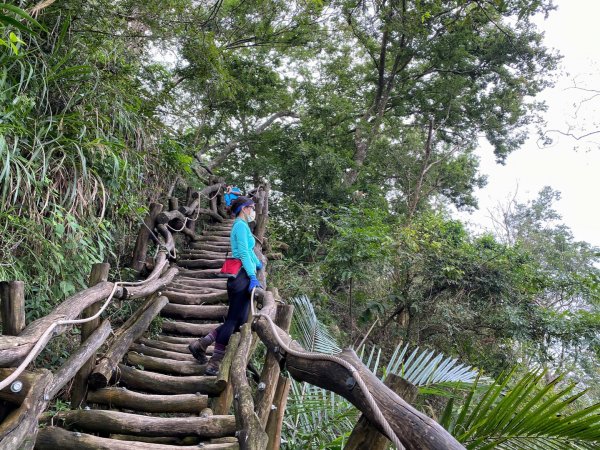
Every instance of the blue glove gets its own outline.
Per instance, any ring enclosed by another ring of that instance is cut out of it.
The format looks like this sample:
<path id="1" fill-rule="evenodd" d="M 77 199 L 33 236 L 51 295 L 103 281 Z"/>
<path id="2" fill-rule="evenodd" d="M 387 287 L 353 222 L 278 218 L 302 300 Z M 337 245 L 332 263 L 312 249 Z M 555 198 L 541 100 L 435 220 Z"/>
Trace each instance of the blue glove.
<path id="1" fill-rule="evenodd" d="M 258 270 L 262 270 L 263 266 L 262 262 L 259 261 L 256 265 L 256 269 Z"/>
<path id="2" fill-rule="evenodd" d="M 260 283 L 256 277 L 257 276 L 250 276 L 250 283 L 248 289 L 249 293 L 250 291 L 251 293 L 254 288 L 263 289 Z"/>

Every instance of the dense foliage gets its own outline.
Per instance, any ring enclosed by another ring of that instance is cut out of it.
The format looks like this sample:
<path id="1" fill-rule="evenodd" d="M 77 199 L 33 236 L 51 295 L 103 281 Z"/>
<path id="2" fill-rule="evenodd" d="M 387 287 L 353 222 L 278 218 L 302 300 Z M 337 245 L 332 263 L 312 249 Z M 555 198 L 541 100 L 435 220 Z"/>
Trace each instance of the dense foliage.
<path id="1" fill-rule="evenodd" d="M 559 194 L 548 188 L 528 204 L 509 204 L 497 217 L 497 229 L 477 236 L 448 214 L 449 206 L 470 210 L 477 207 L 474 191 L 486 183 L 474 151 L 483 137 L 492 144 L 499 163 L 520 146 L 545 107 L 534 98 L 548 84 L 559 57 L 545 46 L 532 17 L 552 12 L 552 0 L 253 0 L 43 1 L 23 0 L 0 8 L 0 278 L 27 280 L 29 317 L 37 317 L 83 285 L 91 262 L 110 259 L 117 274 L 126 266 L 132 238 L 149 199 L 167 190 L 178 176 L 198 184 L 211 171 L 247 187 L 267 178 L 273 187 L 270 243 L 285 242 L 285 259 L 273 263 L 271 277 L 285 297 L 306 293 L 341 344 L 358 343 L 375 323 L 367 339 L 389 354 L 399 342 L 433 348 L 498 376 L 517 362 L 530 369 L 543 367 L 549 380 L 555 371 L 566 372 L 598 398 L 599 308 L 600 292 L 599 249 L 575 240 L 551 206 Z M 428 407 L 441 414 L 440 404 Z"/>

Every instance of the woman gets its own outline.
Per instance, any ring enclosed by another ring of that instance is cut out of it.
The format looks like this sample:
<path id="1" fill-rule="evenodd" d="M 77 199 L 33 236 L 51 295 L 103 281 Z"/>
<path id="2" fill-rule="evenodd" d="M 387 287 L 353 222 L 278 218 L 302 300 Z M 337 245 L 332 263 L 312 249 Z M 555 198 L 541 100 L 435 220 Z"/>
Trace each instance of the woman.
<path id="1" fill-rule="evenodd" d="M 207 361 L 206 352 L 208 346 L 215 342 L 213 354 L 206 367 L 206 375 L 216 375 L 218 371 L 231 335 L 235 332 L 247 321 L 250 304 L 250 296 L 253 288 L 262 288 L 256 276 L 256 271 L 262 269 L 262 264 L 254 252 L 255 240 L 247 223 L 255 220 L 255 206 L 252 200 L 241 195 L 231 202 L 231 212 L 236 217 L 230 233 L 231 250 L 233 257 L 241 260 L 242 267 L 236 277 L 228 278 L 227 287 L 229 306 L 225 322 L 206 336 L 190 344 L 189 349 L 193 356 L 202 364 Z"/>
<path id="2" fill-rule="evenodd" d="M 224 196 L 226 207 L 230 207 L 233 201 L 237 198 L 242 194 L 241 190 L 236 186 L 231 185 L 227 185 L 226 190 Z"/>

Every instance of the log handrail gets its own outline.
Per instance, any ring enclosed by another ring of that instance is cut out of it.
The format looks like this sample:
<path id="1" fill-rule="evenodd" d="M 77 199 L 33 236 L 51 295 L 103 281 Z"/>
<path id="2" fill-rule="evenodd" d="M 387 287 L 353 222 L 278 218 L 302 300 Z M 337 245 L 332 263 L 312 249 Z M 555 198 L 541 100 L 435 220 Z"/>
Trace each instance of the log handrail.
<path id="1" fill-rule="evenodd" d="M 163 271 L 169 263 L 165 253 L 160 251 L 155 259 L 153 269 L 149 276 L 144 280 L 136 282 L 103 282 L 73 295 L 60 304 L 50 313 L 32 323 L 16 336 L 6 336 L 0 335 L 0 366 L 7 366 L 19 364 L 12 374 L 0 381 L 0 390 L 4 389 L 13 383 L 53 337 L 63 333 L 69 326 L 87 323 L 97 320 L 114 298 L 121 299 L 132 299 L 147 296 L 159 290 L 171 281 L 177 273 L 177 269 L 169 269 L 163 275 Z M 223 180 L 196 192 L 196 198 L 203 196 L 214 193 L 213 198 L 217 196 L 224 184 Z M 93 315 L 80 319 L 76 319 L 86 308 L 103 300 L 105 300 L 100 309 Z M 146 239 L 154 234 L 151 226 L 144 222 L 141 226 L 141 230 L 148 229 L 151 234 L 146 233 Z M 167 229 L 166 244 L 174 243 L 171 233 Z M 170 246 L 162 244 L 166 249 L 170 254 Z M 184 226 L 189 219 L 185 217 Z M 156 221 L 157 212 L 154 216 L 154 223 Z"/>
<path id="2" fill-rule="evenodd" d="M 146 280 L 139 282 L 118 282 L 112 283 L 112 288 L 107 298 L 97 313 L 89 317 L 78 319 L 69 318 L 52 320 L 41 334 L 33 347 L 26 355 L 14 372 L 8 377 L 0 382 L 0 390 L 9 386 L 25 369 L 41 351 L 52 338 L 52 333 L 59 327 L 63 327 L 63 333 L 69 325 L 76 325 L 86 323 L 97 319 L 108 306 L 119 289 L 127 286 L 142 288 L 151 283 L 160 275 L 163 269 L 168 263 L 162 251 L 157 258 L 158 262 L 150 276 Z M 33 323 L 20 334 L 19 337 L 28 333 L 28 328 L 38 331 L 42 327 L 36 326 L 39 321 Z M 65 317 L 76 317 L 82 312 L 84 308 L 80 308 L 69 313 L 65 313 Z M 60 308 L 65 309 L 65 303 L 69 308 L 70 304 L 67 300 L 54 310 L 54 316 Z M 106 283 L 101 283 L 95 286 L 104 286 Z M 132 294 L 128 292 L 127 297 L 132 298 Z M 121 294 L 126 291 L 122 289 Z M 88 289 L 92 290 L 96 287 Z M 48 316 L 52 318 L 52 314 Z M 29 334 L 32 333 L 30 329 Z"/>
<path id="3" fill-rule="evenodd" d="M 365 419 L 391 440 L 398 449 L 461 449 L 465 448 L 436 422 L 414 408 L 386 386 L 348 349 L 335 356 L 308 352 L 292 339 L 283 323 L 281 329 L 275 322 L 279 299 L 276 290 L 253 290 L 251 297 L 251 313 L 249 323 L 242 327 L 237 347 L 229 349 L 233 360 L 230 371 L 217 383 L 209 377 L 203 377 L 184 359 L 180 366 L 180 372 L 187 375 L 186 384 L 176 390 L 172 380 L 179 378 L 171 375 L 147 374 L 119 363 L 156 314 L 173 298 L 194 295 L 177 291 L 177 281 L 166 291 L 151 299 L 122 326 L 101 364 L 96 366 L 94 373 L 101 375 L 100 386 L 107 386 L 115 370 L 120 370 L 122 383 L 129 387 L 154 386 L 158 393 L 188 396 L 191 389 L 201 385 L 204 392 L 214 395 L 222 391 L 225 383 L 233 392 L 236 421 L 239 426 L 236 434 L 241 450 L 273 448 L 273 440 L 280 433 L 283 411 L 271 407 L 274 397 L 286 396 L 289 383 L 281 382 L 278 364 L 284 363 L 292 377 L 332 391 L 346 398 L 362 412 Z M 169 199 L 169 211 L 161 212 L 162 205 L 154 204 L 140 229 L 132 263 L 138 273 L 145 267 L 152 270 L 146 280 L 135 282 L 101 282 L 68 298 L 46 316 L 32 323 L 16 336 L 0 336 L 0 366 L 19 364 L 0 384 L 0 391 L 10 385 L 56 334 L 64 333 L 70 326 L 95 321 L 114 299 L 130 299 L 144 297 L 154 294 L 173 281 L 179 269 L 169 264 L 176 256 L 174 232 L 180 232 L 190 241 L 197 241 L 193 226 L 200 215 L 205 215 L 220 223 L 226 218 L 221 195 L 225 184 L 222 178 L 210 177 L 211 184 L 200 190 L 188 190 L 186 206 L 180 206 L 174 197 Z M 10 401 L 20 405 L 20 417 L 27 417 L 9 439 L 15 443 L 29 433 L 36 432 L 37 416 L 47 407 L 48 403 L 100 346 L 105 343 L 112 328 L 105 320 L 54 375 L 46 371 L 33 374 L 26 394 L 12 396 Z M 268 219 L 270 186 L 267 182 L 249 193 L 256 202 L 255 251 L 266 269 L 270 247 L 265 236 Z M 196 267 L 211 268 L 194 275 L 199 279 L 211 276 L 221 263 L 220 252 L 227 241 L 226 234 L 217 232 L 201 250 L 189 250 L 183 257 L 202 263 Z M 261 379 L 266 383 L 277 384 L 277 395 L 272 387 L 254 398 L 246 374 L 246 368 L 257 341 L 256 334 L 267 348 L 266 359 L 268 366 Z M 194 307 L 177 305 L 166 310 L 201 317 Z M 73 411 L 62 416 L 95 419 L 101 415 L 97 412 Z M 206 287 L 202 300 L 203 304 L 214 302 L 221 294 Z M 149 240 L 154 240 L 158 247 L 157 256 L 147 263 L 146 256 Z M 196 335 L 206 331 L 207 324 L 187 324 L 186 331 Z M 83 310 L 102 301 L 102 306 L 94 315 L 78 319 Z M 129 414 L 111 414 L 112 419 L 126 425 Z M 130 352 L 131 359 L 153 362 L 152 357 Z M 266 270 L 258 272 L 259 281 L 266 288 Z M 225 394 L 221 406 L 227 410 L 230 400 Z M 182 322 L 168 322 L 172 329 L 186 324 Z M 194 422 L 181 419 L 182 426 L 194 426 Z M 208 199 L 208 208 L 202 206 L 201 197 Z M 254 299 L 263 306 L 257 311 L 254 307 Z M 204 404 L 207 400 L 199 398 L 195 404 Z M 114 388 L 107 388 L 103 395 L 112 393 Z M 189 298 L 190 306 L 199 299 Z M 148 426 L 154 424 L 153 419 L 148 419 Z M 180 274 L 191 273 L 182 268 Z M 170 331 L 163 323 L 163 331 Z"/>
<path id="4" fill-rule="evenodd" d="M 404 445 L 416 449 L 457 450 L 465 448 L 436 422 L 415 409 L 386 386 L 369 370 L 351 350 L 345 350 L 338 356 L 308 352 L 291 338 L 288 334 L 273 323 L 272 317 L 274 309 L 273 297 L 263 293 L 263 307 L 261 312 L 252 311 L 254 317 L 252 327 L 272 354 L 285 361 L 289 373 L 298 381 L 305 381 L 341 395 L 352 403 L 393 442 L 397 448 L 404 449 Z M 416 428 L 426 436 L 419 439 Z M 353 389 L 355 384 L 359 384 L 360 390 Z"/>

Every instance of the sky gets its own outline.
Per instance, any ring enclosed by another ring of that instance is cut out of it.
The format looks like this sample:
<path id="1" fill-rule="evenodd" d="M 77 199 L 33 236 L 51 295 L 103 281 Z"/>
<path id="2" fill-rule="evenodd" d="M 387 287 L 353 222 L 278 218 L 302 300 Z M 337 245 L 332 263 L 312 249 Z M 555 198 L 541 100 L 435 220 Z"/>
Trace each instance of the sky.
<path id="1" fill-rule="evenodd" d="M 583 240 L 600 247 L 600 205 L 598 199 L 600 192 L 600 133 L 578 140 L 552 132 L 547 134 L 554 140 L 552 145 L 544 147 L 539 141 L 535 130 L 531 130 L 529 140 L 518 150 L 509 155 L 504 166 L 495 163 L 491 146 L 483 141 L 477 152 L 480 159 L 480 172 L 488 176 L 488 185 L 476 192 L 480 209 L 473 214 L 459 213 L 460 218 L 470 223 L 471 228 L 477 231 L 493 230 L 490 212 L 513 198 L 522 203 L 533 200 L 544 186 L 548 185 L 562 193 L 561 200 L 555 205 L 565 224 L 570 227 L 576 240 Z M 600 129 L 600 28 L 598 21 L 600 14 L 600 0 L 556 0 L 557 9 L 545 20 L 541 17 L 537 22 L 539 27 L 545 34 L 546 45 L 559 51 L 562 56 L 561 67 L 555 86 L 544 91 L 536 98 L 547 102 L 548 110 L 544 115 L 547 125 L 544 129 L 570 132 L 578 136 Z M 599 94 L 596 98 L 592 92 L 573 88 L 574 84 L 583 89 L 597 89 Z"/>

